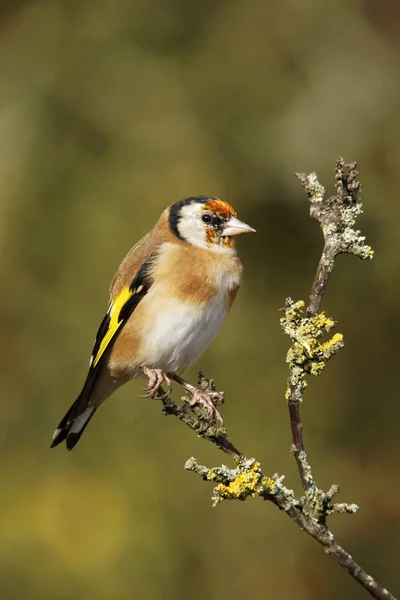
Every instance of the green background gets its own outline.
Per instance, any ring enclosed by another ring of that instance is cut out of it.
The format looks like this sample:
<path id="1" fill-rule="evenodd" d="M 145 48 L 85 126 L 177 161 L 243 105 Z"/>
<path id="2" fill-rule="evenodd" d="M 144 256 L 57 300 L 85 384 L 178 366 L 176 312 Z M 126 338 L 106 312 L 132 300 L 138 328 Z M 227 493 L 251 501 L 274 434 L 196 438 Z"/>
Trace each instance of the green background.
<path id="1" fill-rule="evenodd" d="M 233 442 L 247 455 L 259 459 L 266 474 L 286 473 L 286 484 L 299 492 L 299 481 L 290 452 L 290 432 L 284 395 L 287 372 L 285 357 L 289 341 L 279 329 L 280 310 L 287 296 L 306 299 L 323 244 L 318 225 L 309 219 L 307 199 L 293 172 L 314 170 L 332 193 L 334 160 L 339 154 L 360 164 L 365 214 L 358 222 L 377 255 L 372 263 L 339 256 L 323 307 L 336 320 L 347 345 L 321 376 L 310 381 L 302 412 L 306 447 L 319 486 L 342 485 L 339 500 L 360 504 L 359 514 L 330 519 L 338 540 L 364 568 L 395 594 L 400 582 L 399 386 L 400 208 L 399 163 L 400 157 L 399 2 L 369 0 L 245 0 L 112 0 L 12 0 L 0 4 L 0 153 L 1 403 L 0 588 L 1 599 L 64 600 L 152 599 L 362 599 L 368 595 L 275 506 L 258 499 L 211 506 L 212 487 L 182 468 L 190 455 L 210 466 L 230 460 L 171 417 L 165 419 L 157 402 L 137 398 L 140 382 L 129 383 L 100 409 L 75 451 L 49 450 L 52 432 L 84 383 L 94 335 L 107 307 L 109 281 L 126 251 L 151 228 L 166 205 L 190 195 L 214 195 L 233 203 L 240 218 L 257 228 L 257 234 L 238 239 L 238 249 L 245 266 L 244 282 L 234 308 L 209 350 L 186 375 L 195 383 L 199 367 L 227 392 L 223 413 Z"/>

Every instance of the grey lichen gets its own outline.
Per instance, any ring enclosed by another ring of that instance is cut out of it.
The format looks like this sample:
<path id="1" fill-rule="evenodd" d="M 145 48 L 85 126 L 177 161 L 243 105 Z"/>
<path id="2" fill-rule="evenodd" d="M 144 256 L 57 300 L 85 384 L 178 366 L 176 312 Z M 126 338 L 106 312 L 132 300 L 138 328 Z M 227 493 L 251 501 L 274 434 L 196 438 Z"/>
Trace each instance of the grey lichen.
<path id="1" fill-rule="evenodd" d="M 312 471 L 311 467 L 308 462 L 307 457 L 307 456 L 304 450 L 301 450 L 298 455 L 297 460 L 302 464 L 303 468 L 303 475 L 304 479 L 307 483 L 309 488 L 311 489 L 314 485 L 314 480 L 312 475 Z M 296 449 L 292 448 L 293 452 Z"/>
<path id="2" fill-rule="evenodd" d="M 353 503 L 335 503 L 330 506 L 326 508 L 326 513 L 327 515 L 335 513 L 346 514 L 352 514 L 356 512 L 359 510 L 359 506 L 357 504 Z"/>
<path id="3" fill-rule="evenodd" d="M 348 514 L 355 513 L 359 507 L 353 503 L 332 503 L 333 497 L 340 491 L 338 485 L 333 485 L 327 493 L 315 486 L 315 485 L 306 491 L 305 497 L 304 510 L 314 519 L 319 522 L 325 523 L 327 516 L 335 513 Z"/>
<path id="4" fill-rule="evenodd" d="M 346 163 L 340 156 L 336 161 L 335 177 L 336 181 L 336 195 L 325 199 L 325 190 L 319 183 L 315 172 L 308 175 L 301 173 L 296 175 L 302 184 L 310 200 L 310 216 L 320 223 L 326 243 L 331 249 L 330 255 L 332 259 L 340 253 L 349 253 L 364 259 L 372 259 L 374 252 L 370 246 L 365 244 L 365 237 L 361 235 L 360 231 L 353 229 L 357 219 L 363 212 L 360 200 L 361 186 L 357 179 L 358 173 L 356 163 Z"/>

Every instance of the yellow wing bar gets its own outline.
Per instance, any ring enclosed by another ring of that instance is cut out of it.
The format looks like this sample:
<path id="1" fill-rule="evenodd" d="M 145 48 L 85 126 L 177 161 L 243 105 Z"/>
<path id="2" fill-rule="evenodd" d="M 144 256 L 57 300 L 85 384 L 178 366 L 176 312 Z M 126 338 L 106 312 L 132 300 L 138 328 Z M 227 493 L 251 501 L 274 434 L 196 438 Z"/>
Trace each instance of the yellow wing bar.
<path id="1" fill-rule="evenodd" d="M 153 254 L 145 261 L 137 272 L 131 285 L 123 287 L 118 294 L 112 301 L 109 306 L 107 313 L 102 322 L 97 333 L 89 368 L 88 379 L 92 376 L 94 370 L 110 344 L 115 338 L 119 330 L 126 322 L 141 300 L 150 288 L 152 281 L 149 273 L 152 263 Z"/>
<path id="2" fill-rule="evenodd" d="M 107 314 L 109 318 L 108 322 L 108 326 L 101 340 L 100 345 L 95 355 L 92 355 L 91 366 L 95 367 L 106 350 L 110 342 L 113 338 L 115 334 L 123 323 L 123 319 L 119 320 L 120 313 L 122 308 L 135 292 L 128 287 L 123 287 L 119 294 L 110 305 Z"/>

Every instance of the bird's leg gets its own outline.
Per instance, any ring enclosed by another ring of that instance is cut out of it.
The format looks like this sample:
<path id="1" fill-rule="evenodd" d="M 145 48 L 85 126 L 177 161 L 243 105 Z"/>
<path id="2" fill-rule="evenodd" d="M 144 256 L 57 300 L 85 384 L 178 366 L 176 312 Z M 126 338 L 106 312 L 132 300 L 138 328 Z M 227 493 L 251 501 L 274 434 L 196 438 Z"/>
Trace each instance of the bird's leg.
<path id="1" fill-rule="evenodd" d="M 194 406 L 196 404 L 201 404 L 208 419 L 218 419 L 223 426 L 223 420 L 221 415 L 214 404 L 213 400 L 223 400 L 224 396 L 223 392 L 208 392 L 201 390 L 190 384 L 176 374 L 170 374 L 171 379 L 180 384 L 190 393 L 191 397 L 188 401 L 190 406 Z"/>
<path id="2" fill-rule="evenodd" d="M 147 388 L 143 388 L 147 392 L 143 395 L 139 396 L 145 398 L 149 397 L 157 399 L 163 399 L 171 392 L 172 388 L 172 383 L 170 378 L 160 369 L 150 368 L 143 366 L 141 369 L 146 376 L 149 377 L 149 382 Z M 165 382 L 167 386 L 167 392 L 162 396 L 156 394 L 161 386 Z"/>

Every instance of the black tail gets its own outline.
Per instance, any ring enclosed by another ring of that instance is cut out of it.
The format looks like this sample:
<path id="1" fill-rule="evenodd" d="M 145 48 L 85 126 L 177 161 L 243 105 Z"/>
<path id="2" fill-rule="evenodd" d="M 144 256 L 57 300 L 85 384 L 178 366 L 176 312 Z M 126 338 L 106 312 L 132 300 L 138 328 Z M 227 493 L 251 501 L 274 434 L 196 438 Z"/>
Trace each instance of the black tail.
<path id="1" fill-rule="evenodd" d="M 80 395 L 67 412 L 59 424 L 53 436 L 53 440 L 50 448 L 53 448 L 65 440 L 67 449 L 70 450 L 76 445 L 96 410 L 96 407 L 89 406 L 80 413 L 78 412 L 82 399 Z"/>

